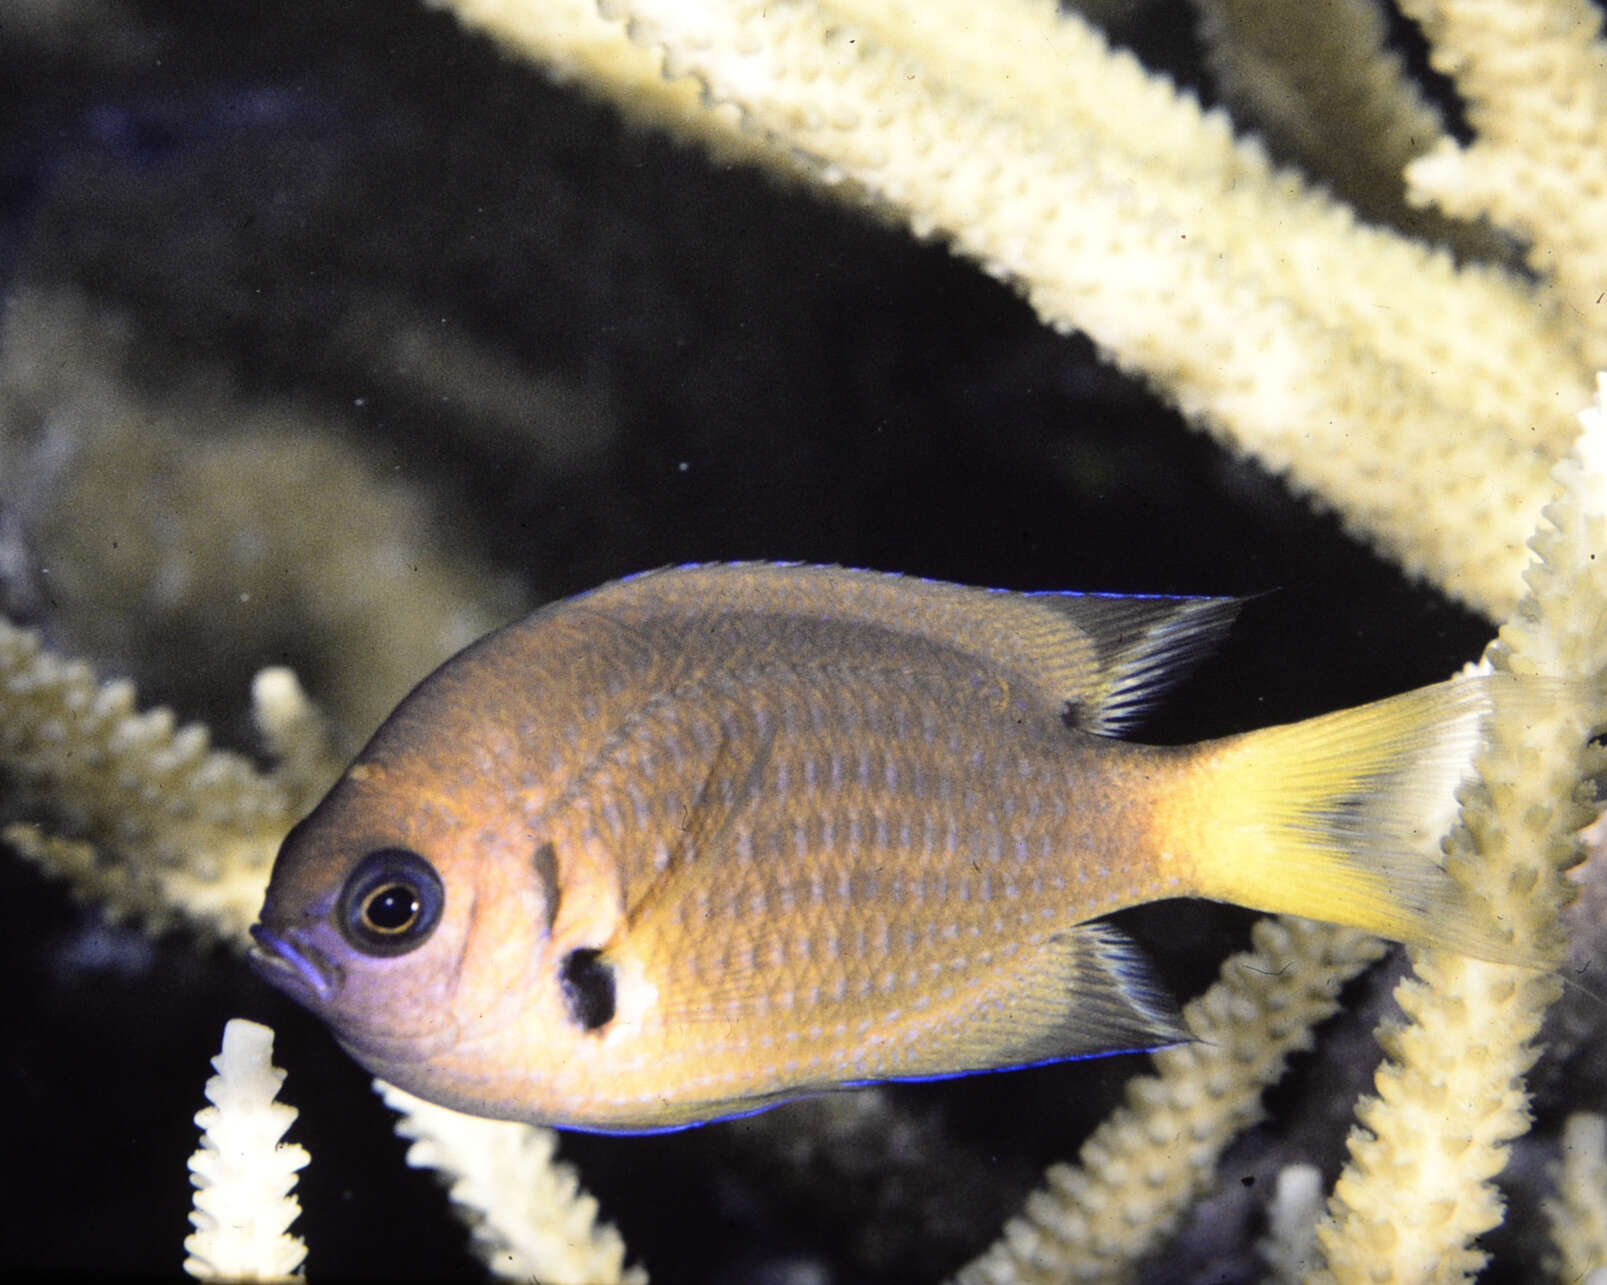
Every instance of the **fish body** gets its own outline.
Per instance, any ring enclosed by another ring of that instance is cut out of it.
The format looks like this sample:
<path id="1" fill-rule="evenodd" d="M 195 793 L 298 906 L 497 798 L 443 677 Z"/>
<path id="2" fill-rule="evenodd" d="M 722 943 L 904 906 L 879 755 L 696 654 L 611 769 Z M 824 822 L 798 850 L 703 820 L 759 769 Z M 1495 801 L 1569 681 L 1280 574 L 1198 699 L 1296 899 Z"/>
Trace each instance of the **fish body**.
<path id="1" fill-rule="evenodd" d="M 1099 916 L 1160 897 L 1199 896 L 1320 918 L 1497 958 L 1511 954 L 1442 870 L 1435 847 L 1491 697 L 1491 680 L 1461 680 L 1321 719 L 1190 746 L 1153 748 L 1117 738 L 1232 623 L 1236 600 L 1008 593 L 829 567 L 729 564 L 649 572 L 552 606 L 480 640 L 426 679 L 394 712 L 323 802 L 287 837 L 273 872 L 252 955 L 261 972 L 328 1020 L 344 1045 L 371 1071 L 423 1097 L 476 1114 L 603 1131 L 653 1131 L 746 1113 L 801 1094 L 870 1081 L 937 1077 L 1173 1043 L 1188 1038 L 1176 1008 L 1133 945 Z"/>

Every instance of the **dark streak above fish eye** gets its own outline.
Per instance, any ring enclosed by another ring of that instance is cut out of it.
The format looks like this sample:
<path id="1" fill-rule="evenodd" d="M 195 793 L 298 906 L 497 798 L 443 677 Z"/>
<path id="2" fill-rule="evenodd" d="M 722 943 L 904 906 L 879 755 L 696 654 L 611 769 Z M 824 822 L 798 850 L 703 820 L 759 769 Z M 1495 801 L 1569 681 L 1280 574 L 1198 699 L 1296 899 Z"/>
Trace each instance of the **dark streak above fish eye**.
<path id="1" fill-rule="evenodd" d="M 565 1004 L 572 1019 L 586 1031 L 596 1031 L 611 1021 L 615 1013 L 615 983 L 612 969 L 601 959 L 599 951 L 589 948 L 579 948 L 566 955 L 560 967 L 560 977 Z"/>

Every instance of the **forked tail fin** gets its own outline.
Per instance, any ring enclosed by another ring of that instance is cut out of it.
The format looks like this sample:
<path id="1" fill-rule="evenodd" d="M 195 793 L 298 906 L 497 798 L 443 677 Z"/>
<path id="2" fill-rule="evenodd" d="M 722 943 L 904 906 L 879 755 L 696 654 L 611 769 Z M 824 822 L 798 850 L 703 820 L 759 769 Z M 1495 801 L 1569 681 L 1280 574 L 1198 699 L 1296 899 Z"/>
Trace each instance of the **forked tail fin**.
<path id="1" fill-rule="evenodd" d="M 1202 748 L 1200 788 L 1189 792 L 1188 815 L 1176 818 L 1197 868 L 1200 895 L 1272 912 L 1286 913 L 1343 924 L 1407 943 L 1445 948 L 1491 961 L 1540 966 L 1532 951 L 1511 936 L 1446 870 L 1439 841 L 1456 817 L 1455 788 L 1470 775 L 1483 724 L 1499 700 L 1544 699 L 1546 684 L 1502 675 L 1484 675 L 1445 682 L 1359 707 L 1210 743 Z"/>

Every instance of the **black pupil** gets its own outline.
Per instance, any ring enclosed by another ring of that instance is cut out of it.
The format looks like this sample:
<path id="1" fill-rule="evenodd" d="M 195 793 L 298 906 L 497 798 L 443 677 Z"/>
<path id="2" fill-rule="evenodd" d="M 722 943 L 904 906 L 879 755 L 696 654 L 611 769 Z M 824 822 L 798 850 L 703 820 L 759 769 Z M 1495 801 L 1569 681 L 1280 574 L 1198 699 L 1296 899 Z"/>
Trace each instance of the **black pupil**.
<path id="1" fill-rule="evenodd" d="M 417 921 L 420 913 L 420 905 L 417 892 L 408 884 L 392 883 L 378 889 L 370 895 L 364 905 L 364 917 L 370 926 L 380 933 L 395 933 L 405 931 Z"/>

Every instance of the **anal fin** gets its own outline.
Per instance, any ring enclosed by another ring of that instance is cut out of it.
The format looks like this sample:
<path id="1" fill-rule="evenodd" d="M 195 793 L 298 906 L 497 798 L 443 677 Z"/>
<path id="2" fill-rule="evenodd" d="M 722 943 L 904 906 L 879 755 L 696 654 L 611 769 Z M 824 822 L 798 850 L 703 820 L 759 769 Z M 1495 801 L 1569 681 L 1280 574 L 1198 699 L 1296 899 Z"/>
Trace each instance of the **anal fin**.
<path id="1" fill-rule="evenodd" d="M 977 980 L 964 991 L 964 1014 L 923 1034 L 893 1068 L 866 1078 L 923 1079 L 1158 1048 L 1191 1039 L 1176 1003 L 1157 980 L 1147 960 L 1128 937 L 1110 924 L 1095 922 L 1072 927 L 1031 948 Z"/>

